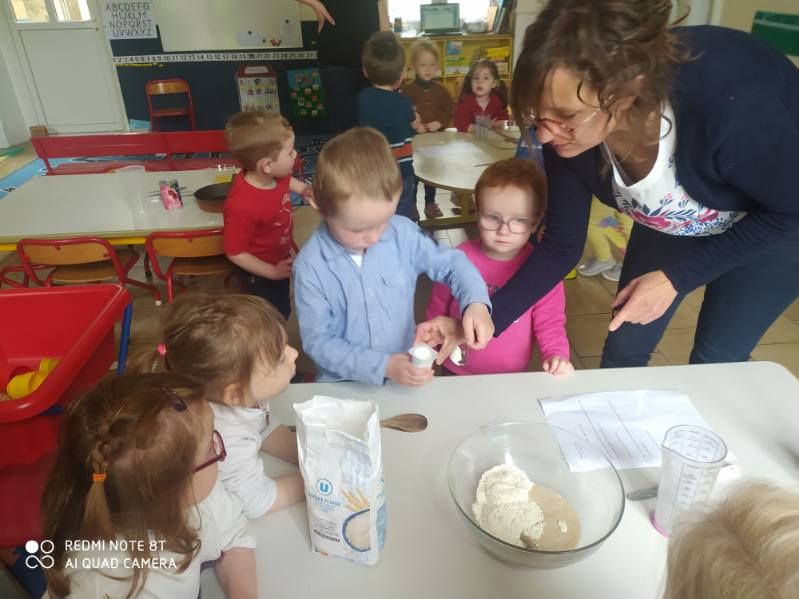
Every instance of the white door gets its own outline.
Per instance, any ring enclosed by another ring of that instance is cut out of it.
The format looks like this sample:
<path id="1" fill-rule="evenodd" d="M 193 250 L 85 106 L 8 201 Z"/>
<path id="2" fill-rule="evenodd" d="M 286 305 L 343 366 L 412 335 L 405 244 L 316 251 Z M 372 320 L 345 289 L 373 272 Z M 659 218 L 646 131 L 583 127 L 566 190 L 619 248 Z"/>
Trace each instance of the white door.
<path id="1" fill-rule="evenodd" d="M 127 121 L 118 81 L 113 65 L 110 46 L 105 36 L 95 0 L 0 0 L 9 3 L 7 13 L 22 69 L 25 76 L 38 123 L 46 125 L 51 133 L 81 133 L 125 130 Z"/>

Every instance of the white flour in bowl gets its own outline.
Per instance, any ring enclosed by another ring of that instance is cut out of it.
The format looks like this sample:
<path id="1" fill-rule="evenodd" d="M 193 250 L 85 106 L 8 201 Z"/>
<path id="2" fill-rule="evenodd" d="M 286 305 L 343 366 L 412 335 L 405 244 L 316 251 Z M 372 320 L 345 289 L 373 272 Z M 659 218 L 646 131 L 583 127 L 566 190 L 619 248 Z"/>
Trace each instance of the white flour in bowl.
<path id="1" fill-rule="evenodd" d="M 534 485 L 523 471 L 512 465 L 503 464 L 494 467 L 483 473 L 478 485 L 473 511 L 478 524 L 492 535 L 508 543 L 523 547 L 525 546 L 521 539 L 523 534 L 526 539 L 538 540 L 544 531 L 544 514 L 537 502 L 530 499 L 529 494 Z"/>
<path id="2" fill-rule="evenodd" d="M 478 525 L 492 536 L 519 547 L 550 551 L 561 551 L 575 548 L 579 541 L 581 529 L 578 515 L 565 499 L 554 491 L 544 486 L 533 483 L 524 472 L 517 467 L 509 464 L 501 464 L 483 472 L 477 488 L 473 512 Z"/>

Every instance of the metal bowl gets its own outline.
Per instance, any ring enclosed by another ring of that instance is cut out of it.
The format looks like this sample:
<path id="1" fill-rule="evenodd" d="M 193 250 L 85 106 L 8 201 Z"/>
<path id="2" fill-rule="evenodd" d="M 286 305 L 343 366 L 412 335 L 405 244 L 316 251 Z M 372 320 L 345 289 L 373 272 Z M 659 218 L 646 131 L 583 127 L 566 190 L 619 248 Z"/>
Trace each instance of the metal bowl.
<path id="1" fill-rule="evenodd" d="M 229 181 L 225 183 L 218 183 L 205 186 L 196 190 L 194 195 L 201 210 L 208 212 L 221 213 L 223 210 L 224 202 L 232 184 Z"/>

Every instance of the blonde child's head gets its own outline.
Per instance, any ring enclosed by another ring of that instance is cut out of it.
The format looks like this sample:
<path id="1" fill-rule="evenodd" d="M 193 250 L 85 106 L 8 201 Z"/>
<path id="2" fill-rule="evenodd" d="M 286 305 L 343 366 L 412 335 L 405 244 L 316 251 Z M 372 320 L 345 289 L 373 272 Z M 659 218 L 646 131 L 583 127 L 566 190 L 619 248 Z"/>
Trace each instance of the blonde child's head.
<path id="1" fill-rule="evenodd" d="M 396 85 L 401 81 L 405 63 L 405 52 L 393 32 L 374 32 L 365 43 L 362 52 L 362 68 L 367 79 L 374 85 L 384 86 L 389 85 Z"/>
<path id="2" fill-rule="evenodd" d="M 323 217 L 335 215 L 342 206 L 353 198 L 362 198 L 380 202 L 390 203 L 398 197 L 402 189 L 402 180 L 398 166 L 385 137 L 375 129 L 363 127 L 350 129 L 329 141 L 320 152 L 315 169 L 313 185 L 313 202 Z"/>
<path id="3" fill-rule="evenodd" d="M 288 120 L 278 114 L 268 113 L 262 110 L 251 110 L 241 112 L 230 117 L 225 128 L 225 138 L 232 156 L 241 163 L 245 170 L 250 171 L 263 172 L 267 169 L 266 173 L 276 177 L 284 177 L 291 173 L 296 153 L 294 149 L 294 132 Z"/>
<path id="4" fill-rule="evenodd" d="M 187 520 L 186 508 L 196 503 L 195 496 L 209 484 L 208 475 L 216 480 L 216 472 L 195 473 L 195 468 L 207 458 L 213 431 L 213 414 L 204 398 L 202 386 L 186 378 L 171 374 L 148 374 L 122 377 L 103 383 L 69 406 L 62 422 L 56 460 L 44 492 L 42 506 L 44 536 L 53 542 L 55 566 L 45 571 L 51 593 L 58 597 L 68 595 L 70 584 L 65 572 L 65 541 L 74 539 L 143 541 L 144 550 L 134 545 L 130 552 L 132 558 L 150 558 L 150 538 L 165 542 L 163 549 L 184 556 L 178 565 L 184 570 L 199 549 L 198 533 Z M 129 597 L 144 585 L 148 569 L 136 567 L 133 572 Z"/>
<path id="5" fill-rule="evenodd" d="M 411 47 L 411 62 L 417 77 L 424 81 L 430 81 L 436 77 L 439 71 L 439 53 L 435 44 L 426 40 L 419 40 Z"/>
<path id="6" fill-rule="evenodd" d="M 288 343 L 285 321 L 273 306 L 259 297 L 241 294 L 190 293 L 179 297 L 165 311 L 162 328 L 162 345 L 135 361 L 133 369 L 150 370 L 155 365 L 191 378 L 203 384 L 208 400 L 229 405 L 249 407 L 260 401 L 268 399 L 284 390 L 295 373 L 294 363 L 298 354 Z"/>
<path id="7" fill-rule="evenodd" d="M 739 487 L 710 513 L 697 515 L 695 519 L 684 522 L 669 542 L 667 584 L 664 599 L 794 599 L 799 597 L 799 495 L 764 483 L 750 483 Z"/>
<path id="8" fill-rule="evenodd" d="M 483 58 L 473 63 L 464 79 L 460 96 L 461 100 L 470 95 L 478 97 L 483 97 L 490 96 L 493 92 L 498 95 L 503 106 L 507 106 L 508 99 L 507 88 L 500 76 L 499 71 L 496 65 L 492 60 Z"/>
<path id="9" fill-rule="evenodd" d="M 376 243 L 396 209 L 402 187 L 402 181 L 398 165 L 384 136 L 374 128 L 352 128 L 335 137 L 325 145 L 319 155 L 314 174 L 312 203 L 324 219 L 332 235 L 346 248 L 357 251 L 362 250 Z"/>

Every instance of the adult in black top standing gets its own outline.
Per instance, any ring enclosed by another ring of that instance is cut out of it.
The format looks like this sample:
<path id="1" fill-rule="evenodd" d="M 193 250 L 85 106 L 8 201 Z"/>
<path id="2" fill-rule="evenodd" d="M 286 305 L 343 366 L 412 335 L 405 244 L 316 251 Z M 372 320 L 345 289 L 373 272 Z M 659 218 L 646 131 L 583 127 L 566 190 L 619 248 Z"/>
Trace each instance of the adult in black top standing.
<path id="1" fill-rule="evenodd" d="M 323 89 L 333 133 L 338 133 L 357 125 L 356 98 L 359 91 L 369 85 L 362 72 L 361 53 L 364 44 L 371 34 L 381 29 L 389 29 L 385 0 L 323 0 L 296 0 L 315 11 L 319 23 L 318 58 Z"/>

